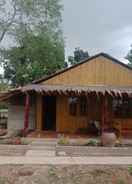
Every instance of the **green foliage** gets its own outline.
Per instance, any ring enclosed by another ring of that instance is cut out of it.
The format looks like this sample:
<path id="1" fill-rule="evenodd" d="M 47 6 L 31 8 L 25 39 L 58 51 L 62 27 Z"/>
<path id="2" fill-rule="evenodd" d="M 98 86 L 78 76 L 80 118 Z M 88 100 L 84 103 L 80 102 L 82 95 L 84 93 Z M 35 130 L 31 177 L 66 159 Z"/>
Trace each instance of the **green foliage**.
<path id="1" fill-rule="evenodd" d="M 48 33 L 46 34 L 35 36 L 30 34 L 25 36 L 25 43 L 23 47 L 21 46 L 17 47 L 13 47 L 7 50 L 4 50 L 3 55 L 4 53 L 3 67 L 4 65 L 4 75 L 7 80 L 11 81 L 13 86 L 20 85 L 22 85 L 21 86 L 30 82 L 45 75 L 45 76 L 54 72 L 59 69 L 63 67 L 64 63 L 64 50 L 63 41 L 52 38 Z"/>
<path id="2" fill-rule="evenodd" d="M 46 28 L 49 29 L 56 31 L 60 30 L 61 14 L 61 8 L 62 10 L 61 0 L 1 0 L 0 3 L 0 40 L 1 42 L 8 33 L 10 37 L 14 37 L 16 42 L 17 41 L 19 40 L 23 37 L 23 33 L 26 31 L 34 32 L 35 30 L 35 33 L 42 32 L 42 29 Z"/>
<path id="3" fill-rule="evenodd" d="M 132 166 L 129 166 L 128 169 L 129 174 L 132 175 Z"/>
<path id="4" fill-rule="evenodd" d="M 68 62 L 72 65 L 73 65 L 83 60 L 88 58 L 89 56 L 88 52 L 83 50 L 79 48 L 75 48 L 74 55 L 75 56 L 69 56 L 68 58 Z"/>
<path id="5" fill-rule="evenodd" d="M 89 146 L 97 146 L 98 145 L 98 141 L 94 139 L 90 139 L 87 144 Z"/>
<path id="6" fill-rule="evenodd" d="M 2 102 L 0 104 L 0 110 L 3 109 L 8 109 L 8 107 L 6 103 Z"/>
<path id="7" fill-rule="evenodd" d="M 17 13 L 14 18 L 15 24 L 11 24 L 8 29 L 16 44 L 10 48 L 6 49 L 1 49 L 1 59 L 4 69 L 4 76 L 13 86 L 17 86 L 21 85 L 22 86 L 36 79 L 50 74 L 63 67 L 64 65 L 64 45 L 62 33 L 60 28 L 61 18 L 61 13 L 62 7 L 60 3 L 62 1 L 60 0 L 17 0 L 14 5 Z M 10 0 L 10 4 L 11 2 L 14 0 Z"/>
<path id="8" fill-rule="evenodd" d="M 21 144 L 23 145 L 27 145 L 31 143 L 32 141 L 29 140 L 24 138 L 21 138 Z"/>
<path id="9" fill-rule="evenodd" d="M 8 91 L 8 90 L 10 87 L 7 82 L 0 73 L 0 92 L 7 91 Z"/>
<path id="10" fill-rule="evenodd" d="M 117 184 L 125 184 L 127 183 L 123 180 L 119 179 L 116 183 Z"/>
<path id="11" fill-rule="evenodd" d="M 69 145 L 70 142 L 68 137 L 61 136 L 58 142 L 58 144 L 63 145 Z"/>

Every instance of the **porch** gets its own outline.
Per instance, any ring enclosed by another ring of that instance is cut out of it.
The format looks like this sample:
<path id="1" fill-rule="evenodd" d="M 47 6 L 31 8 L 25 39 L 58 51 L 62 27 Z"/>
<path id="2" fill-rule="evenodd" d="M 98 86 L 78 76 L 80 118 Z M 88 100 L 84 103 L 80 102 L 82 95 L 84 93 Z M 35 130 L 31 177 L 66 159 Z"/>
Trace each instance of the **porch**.
<path id="1" fill-rule="evenodd" d="M 37 84 L 33 85 L 30 85 L 20 88 L 15 89 L 0 98 L 0 100 L 7 100 L 11 105 L 9 112 L 9 120 L 12 119 L 12 121 L 8 123 L 8 129 L 14 128 L 18 129 L 22 129 L 26 132 L 31 129 L 45 134 L 51 132 L 59 134 L 84 135 L 99 135 L 103 130 L 113 128 L 118 131 L 118 135 L 119 134 L 127 136 L 132 136 L 132 91 L 131 87 L 98 86 L 73 86 L 51 85 L 42 85 Z"/>
<path id="2" fill-rule="evenodd" d="M 42 132 L 49 131 L 59 134 L 61 133 L 75 135 L 89 135 L 96 136 L 101 134 L 104 130 L 109 129 L 114 129 L 118 136 L 126 136 L 130 137 L 132 134 L 132 93 L 131 88 L 121 87 L 119 88 L 107 86 L 90 86 L 86 87 L 74 86 L 71 87 L 67 86 L 31 85 L 33 86 L 28 86 L 23 89 L 23 92 L 26 92 L 25 119 L 25 129 L 28 129 L 28 117 L 30 106 L 30 94 L 36 92 L 36 116 L 35 129 Z"/>

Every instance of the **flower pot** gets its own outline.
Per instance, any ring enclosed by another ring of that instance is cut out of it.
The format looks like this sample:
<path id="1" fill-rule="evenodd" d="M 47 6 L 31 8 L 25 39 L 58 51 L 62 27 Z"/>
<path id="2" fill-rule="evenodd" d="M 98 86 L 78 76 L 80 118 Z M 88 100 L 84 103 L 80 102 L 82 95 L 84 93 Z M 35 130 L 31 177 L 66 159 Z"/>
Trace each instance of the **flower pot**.
<path id="1" fill-rule="evenodd" d="M 117 137 L 116 136 L 114 132 L 103 132 L 101 136 L 101 142 L 103 146 L 106 146 L 111 147 L 115 146 Z"/>

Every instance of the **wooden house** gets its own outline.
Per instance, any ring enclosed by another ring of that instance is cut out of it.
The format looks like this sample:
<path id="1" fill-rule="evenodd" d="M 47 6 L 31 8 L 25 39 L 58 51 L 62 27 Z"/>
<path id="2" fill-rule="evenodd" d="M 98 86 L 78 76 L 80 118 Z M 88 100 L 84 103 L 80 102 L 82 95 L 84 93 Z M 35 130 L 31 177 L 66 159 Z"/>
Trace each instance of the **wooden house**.
<path id="1" fill-rule="evenodd" d="M 58 133 L 90 133 L 98 131 L 103 131 L 106 129 L 114 129 L 119 131 L 123 135 L 132 135 L 132 68 L 107 54 L 103 53 L 100 53 L 85 60 L 75 65 L 55 73 L 45 78 L 35 81 L 31 84 L 23 87 L 11 90 L 0 98 L 1 101 L 5 99 L 8 103 L 9 114 L 8 115 L 8 130 L 21 129 L 27 130 L 29 129 L 45 131 L 54 131 Z"/>

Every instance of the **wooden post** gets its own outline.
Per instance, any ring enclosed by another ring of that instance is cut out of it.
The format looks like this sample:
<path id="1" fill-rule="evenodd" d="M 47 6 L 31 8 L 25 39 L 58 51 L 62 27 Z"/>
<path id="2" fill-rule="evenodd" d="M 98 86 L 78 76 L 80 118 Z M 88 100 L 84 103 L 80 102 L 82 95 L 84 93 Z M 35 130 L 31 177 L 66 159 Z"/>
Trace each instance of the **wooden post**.
<path id="1" fill-rule="evenodd" d="M 43 112 L 44 114 L 43 109 L 43 96 L 41 94 L 37 94 L 36 103 L 36 129 L 38 130 L 42 130 L 43 124 Z"/>
<path id="2" fill-rule="evenodd" d="M 90 117 L 88 116 L 90 115 L 89 110 L 90 109 L 89 106 L 89 95 L 87 95 L 87 127 L 88 129 Z"/>
<path id="3" fill-rule="evenodd" d="M 107 97 L 106 95 L 101 98 L 103 98 L 102 101 L 102 127 L 101 128 L 103 133 L 105 126 L 105 124 L 107 120 L 107 109 L 108 111 L 107 106 L 108 106 L 107 102 L 108 104 Z"/>
<path id="4" fill-rule="evenodd" d="M 25 99 L 25 108 L 24 121 L 24 133 L 25 135 L 27 131 L 29 126 L 29 112 L 30 108 L 30 104 L 29 100 L 30 102 L 29 98 L 29 94 L 27 92 Z"/>
<path id="5" fill-rule="evenodd" d="M 104 129 L 105 118 L 104 105 L 104 96 L 102 97 L 101 110 L 101 115 L 102 119 L 101 126 L 101 133 L 103 133 Z"/>

